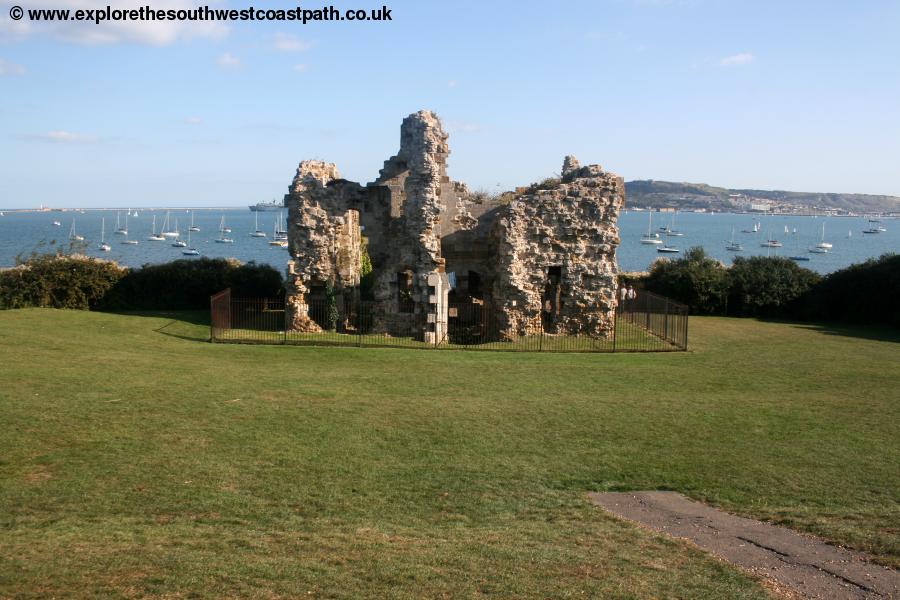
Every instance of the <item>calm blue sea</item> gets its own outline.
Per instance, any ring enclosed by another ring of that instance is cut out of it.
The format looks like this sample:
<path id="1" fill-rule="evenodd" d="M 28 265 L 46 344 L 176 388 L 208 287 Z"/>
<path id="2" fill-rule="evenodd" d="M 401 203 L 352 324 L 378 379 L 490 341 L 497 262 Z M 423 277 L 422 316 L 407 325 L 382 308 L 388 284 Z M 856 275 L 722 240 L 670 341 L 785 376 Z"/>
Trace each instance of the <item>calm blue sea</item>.
<path id="1" fill-rule="evenodd" d="M 862 217 L 755 216 L 743 214 L 711 214 L 677 213 L 673 228 L 684 232 L 685 236 L 668 238 L 669 244 L 684 250 L 694 246 L 703 246 L 709 254 L 729 265 L 735 255 L 809 256 L 810 261 L 798 264 L 821 273 L 827 273 L 888 252 L 900 253 L 900 219 L 886 219 L 881 223 L 888 231 L 874 235 L 861 233 L 873 225 Z M 139 217 L 129 217 L 130 238 L 139 240 L 139 246 L 121 245 L 122 237 L 112 234 L 116 221 L 116 210 L 88 210 L 84 212 L 5 213 L 0 219 L 0 267 L 13 266 L 17 256 L 52 250 L 58 244 L 67 244 L 70 229 L 74 219 L 76 234 L 85 236 L 89 254 L 115 260 L 130 267 L 185 258 L 170 242 L 147 242 L 154 214 L 159 228 L 168 211 L 170 220 L 178 219 L 181 230 L 185 231 L 191 219 L 191 210 L 138 210 Z M 206 257 L 232 257 L 239 260 L 270 264 L 283 270 L 289 257 L 286 249 L 269 246 L 268 240 L 248 236 L 255 228 L 255 216 L 259 216 L 259 229 L 271 235 L 278 212 L 254 213 L 245 208 L 222 210 L 198 209 L 194 211 L 194 223 L 202 230 L 192 235 L 192 244 Z M 627 211 L 619 219 L 621 242 L 618 252 L 619 268 L 628 271 L 642 271 L 660 257 L 654 246 L 642 245 L 639 238 L 648 230 L 648 212 Z M 807 249 L 819 241 L 824 223 L 826 240 L 834 245 L 829 254 L 810 254 Z M 235 244 L 216 244 L 220 219 L 224 216 Z M 97 250 L 103 217 L 106 221 L 106 238 L 113 250 L 106 253 Z M 653 230 L 672 223 L 672 214 L 653 213 Z M 731 236 L 732 226 L 735 230 L 735 240 L 743 245 L 744 253 L 726 252 L 725 247 Z M 784 244 L 783 248 L 772 249 L 759 246 L 769 233 Z M 756 234 L 740 233 L 753 228 L 754 220 L 761 220 L 760 232 Z M 61 221 L 61 227 L 52 226 L 54 220 Z M 119 219 L 124 224 L 124 210 Z"/>

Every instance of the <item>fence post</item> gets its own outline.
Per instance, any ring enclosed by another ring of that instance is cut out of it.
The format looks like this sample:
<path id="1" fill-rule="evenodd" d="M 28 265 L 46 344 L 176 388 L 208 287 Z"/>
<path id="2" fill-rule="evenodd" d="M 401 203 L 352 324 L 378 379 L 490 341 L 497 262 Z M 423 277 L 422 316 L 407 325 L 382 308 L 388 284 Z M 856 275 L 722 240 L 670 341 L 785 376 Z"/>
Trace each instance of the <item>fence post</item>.
<path id="1" fill-rule="evenodd" d="M 617 350 L 617 334 L 619 318 L 618 317 L 621 310 L 621 304 L 617 304 L 616 308 L 613 314 L 613 340 L 612 351 L 614 354 Z"/>
<path id="2" fill-rule="evenodd" d="M 665 340 L 671 341 L 669 334 L 668 326 L 669 306 L 669 301 L 667 297 L 665 300 L 665 309 L 663 327 L 663 335 Z"/>
<path id="3" fill-rule="evenodd" d="M 362 302 L 361 298 L 358 298 L 357 307 L 357 347 L 360 348 L 362 347 L 362 338 L 363 314 L 364 306 Z"/>

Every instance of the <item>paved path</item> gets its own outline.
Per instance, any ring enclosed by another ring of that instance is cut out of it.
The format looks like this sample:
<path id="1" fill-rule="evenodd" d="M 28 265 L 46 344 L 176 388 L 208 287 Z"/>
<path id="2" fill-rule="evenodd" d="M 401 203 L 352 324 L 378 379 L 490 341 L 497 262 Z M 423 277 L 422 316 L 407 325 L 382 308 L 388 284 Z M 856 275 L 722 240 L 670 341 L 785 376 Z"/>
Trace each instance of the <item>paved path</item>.
<path id="1" fill-rule="evenodd" d="M 701 548 L 725 560 L 794 591 L 807 599 L 900 599 L 900 572 L 868 562 L 865 555 L 830 545 L 817 538 L 765 523 L 732 515 L 672 492 L 634 492 L 630 493 L 590 493 L 591 501 L 616 515 L 672 536 L 689 540 Z"/>

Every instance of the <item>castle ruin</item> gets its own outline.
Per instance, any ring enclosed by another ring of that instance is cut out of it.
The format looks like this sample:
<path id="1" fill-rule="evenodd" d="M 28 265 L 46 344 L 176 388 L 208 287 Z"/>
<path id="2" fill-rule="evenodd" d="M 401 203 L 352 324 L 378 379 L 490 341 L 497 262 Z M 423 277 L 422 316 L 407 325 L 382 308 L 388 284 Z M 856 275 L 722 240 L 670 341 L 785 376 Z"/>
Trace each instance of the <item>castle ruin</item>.
<path id="1" fill-rule="evenodd" d="M 370 333 L 410 337 L 433 344 L 448 342 L 449 325 L 476 326 L 490 320 L 499 339 L 508 340 L 537 333 L 609 337 L 614 326 L 617 282 L 616 249 L 619 243 L 617 217 L 624 200 L 624 180 L 593 165 L 583 167 L 571 156 L 565 158 L 561 177 L 492 198 L 451 180 L 447 175 L 448 137 L 434 112 L 420 111 L 403 120 L 399 153 L 386 161 L 375 182 L 364 185 L 341 178 L 335 164 L 318 161 L 302 161 L 284 201 L 288 209 L 289 262 L 287 292 L 288 327 L 295 331 L 312 333 L 331 328 L 350 331 L 363 326 Z M 338 306 L 342 315 L 351 314 L 363 302 L 367 321 L 345 319 L 339 322 L 321 312 L 326 301 Z M 366 252 L 373 268 L 364 286 L 361 267 Z"/>

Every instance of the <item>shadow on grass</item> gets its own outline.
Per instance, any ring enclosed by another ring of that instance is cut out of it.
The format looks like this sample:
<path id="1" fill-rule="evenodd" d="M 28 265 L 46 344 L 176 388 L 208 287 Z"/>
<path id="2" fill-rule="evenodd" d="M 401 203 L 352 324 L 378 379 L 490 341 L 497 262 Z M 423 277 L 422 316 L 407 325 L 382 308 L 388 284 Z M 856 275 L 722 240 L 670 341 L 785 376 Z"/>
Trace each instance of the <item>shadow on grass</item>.
<path id="1" fill-rule="evenodd" d="M 154 331 L 167 336 L 189 341 L 209 343 L 210 339 L 210 332 L 208 328 L 195 324 L 188 324 L 181 321 L 171 321 Z"/>
<path id="2" fill-rule="evenodd" d="M 132 317 L 165 318 L 184 322 L 196 325 L 209 326 L 210 322 L 210 315 L 208 310 L 185 310 L 163 311 L 153 311 L 147 310 L 145 311 L 102 311 L 109 314 L 113 314 Z"/>
<path id="3" fill-rule="evenodd" d="M 210 316 L 208 311 L 196 310 L 184 310 L 180 311 L 106 311 L 111 314 L 133 317 L 143 317 L 157 319 L 168 319 L 169 321 L 163 325 L 153 330 L 167 336 L 190 341 L 209 342 L 210 338 L 209 326 L 210 322 Z"/>
<path id="4" fill-rule="evenodd" d="M 855 325 L 840 323 L 791 323 L 790 326 L 800 329 L 819 332 L 827 335 L 849 337 L 878 341 L 882 341 L 900 343 L 900 329 L 887 326 Z"/>

